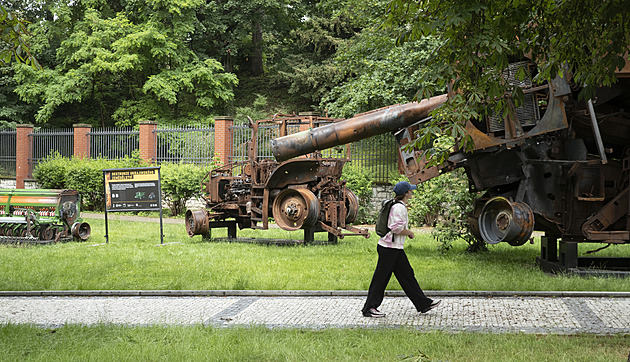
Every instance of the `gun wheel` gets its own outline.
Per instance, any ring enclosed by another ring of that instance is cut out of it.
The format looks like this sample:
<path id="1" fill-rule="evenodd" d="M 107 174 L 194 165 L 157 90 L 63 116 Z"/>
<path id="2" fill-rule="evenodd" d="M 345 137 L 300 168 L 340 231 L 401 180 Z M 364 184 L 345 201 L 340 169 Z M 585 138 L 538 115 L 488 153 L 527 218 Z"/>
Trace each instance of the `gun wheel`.
<path id="1" fill-rule="evenodd" d="M 273 203 L 272 210 L 273 216 L 278 226 L 285 230 L 297 230 L 301 228 L 309 228 L 315 225 L 318 219 L 320 210 L 320 204 L 318 199 L 311 191 L 304 189 L 285 189 L 276 197 Z"/>
<path id="2" fill-rule="evenodd" d="M 358 214 L 359 208 L 359 202 L 357 196 L 350 190 L 344 187 L 343 191 L 345 195 L 346 200 L 345 204 L 346 208 L 346 215 L 345 222 L 350 223 L 354 222 Z"/>

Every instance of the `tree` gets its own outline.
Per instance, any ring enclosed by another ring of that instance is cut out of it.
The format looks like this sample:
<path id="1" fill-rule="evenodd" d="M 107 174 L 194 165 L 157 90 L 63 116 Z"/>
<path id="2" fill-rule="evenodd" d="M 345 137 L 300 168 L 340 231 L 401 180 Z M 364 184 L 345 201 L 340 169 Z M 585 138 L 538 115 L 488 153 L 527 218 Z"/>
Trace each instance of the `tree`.
<path id="1" fill-rule="evenodd" d="M 336 117 L 350 117 L 355 114 L 395 104 L 409 102 L 414 96 L 417 90 L 417 81 L 428 68 L 422 65 L 427 63 L 432 52 L 438 44 L 434 38 L 429 37 L 407 42 L 401 46 L 396 46 L 396 40 L 393 32 L 372 27 L 365 29 L 337 51 L 334 63 L 339 71 L 339 78 L 344 80 L 331 89 L 322 100 L 320 106 Z"/>
<path id="2" fill-rule="evenodd" d="M 464 125 L 467 120 L 482 117 L 491 111 L 505 112 L 511 99 L 518 105 L 522 97 L 522 91 L 503 82 L 500 73 L 513 60 L 529 57 L 536 63 L 538 71 L 534 81 L 539 82 L 548 81 L 558 75 L 571 78 L 574 83 L 583 87 L 580 97 L 589 99 L 597 86 L 608 86 L 616 82 L 615 70 L 623 66 L 630 42 L 630 9 L 626 1 L 570 0 L 561 1 L 545 0 L 534 2 L 522 0 L 500 1 L 457 0 L 435 1 L 393 0 L 389 3 L 386 25 L 404 28 L 399 38 L 402 43 L 429 35 L 439 37 L 443 42 L 431 58 L 431 70 L 420 78 L 421 87 L 420 96 L 424 98 L 444 90 L 451 81 L 454 94 L 446 104 L 434 113 L 434 123 L 426 129 L 422 141 L 427 143 L 441 133 L 453 135 L 462 147 L 470 147 L 471 138 L 465 135 Z M 449 148 L 445 148 L 436 159 L 439 163 Z"/>
<path id="3" fill-rule="evenodd" d="M 193 37 L 194 48 L 203 54 L 220 60 L 227 71 L 242 74 L 246 73 L 255 76 L 260 76 L 265 72 L 269 58 L 270 48 L 283 41 L 294 26 L 300 22 L 302 8 L 300 0 L 231 0 L 229 1 L 210 1 L 201 6 L 198 13 L 198 28 Z"/>
<path id="4" fill-rule="evenodd" d="M 43 72 L 35 72 L 25 67 L 19 67 L 16 74 L 18 94 L 27 102 L 41 104 L 34 120 L 42 124 L 54 120 L 58 124 L 82 122 L 102 125 L 134 125 L 140 120 L 147 119 L 165 122 L 177 122 L 195 120 L 207 123 L 213 109 L 217 109 L 233 96 L 232 88 L 237 82 L 236 75 L 224 72 L 219 62 L 213 59 L 199 57 L 190 46 L 191 35 L 197 25 L 196 10 L 205 3 L 199 0 L 184 1 L 170 0 L 136 2 L 54 3 L 55 19 L 42 21 L 33 29 L 37 42 L 36 47 L 45 54 L 50 48 L 55 49 L 55 56 Z"/>
<path id="5" fill-rule="evenodd" d="M 273 68 L 277 73 L 276 80 L 281 84 L 287 84 L 289 93 L 302 100 L 302 103 L 310 104 L 315 108 L 322 105 L 322 98 L 326 96 L 331 89 L 347 81 L 348 71 L 344 64 L 334 59 L 341 49 L 351 47 L 356 41 L 355 36 L 360 33 L 363 27 L 372 26 L 378 17 L 378 9 L 383 10 L 385 2 L 379 1 L 371 4 L 354 0 L 324 0 L 314 3 L 307 1 L 302 3 L 301 21 L 292 28 L 284 49 L 287 54 L 277 53 L 277 60 Z"/>
<path id="6" fill-rule="evenodd" d="M 41 69 L 41 66 L 37 59 L 32 55 L 28 39 L 30 35 L 27 30 L 28 21 L 26 21 L 23 13 L 17 14 L 14 9 L 19 9 L 20 3 L 15 2 L 6 6 L 0 2 L 0 104 L 2 104 L 2 108 L 0 108 L 0 128 L 13 128 L 16 124 L 27 123 L 34 111 L 33 107 L 21 101 L 15 91 L 16 85 L 13 68 L 9 63 L 22 62 L 36 69 Z"/>

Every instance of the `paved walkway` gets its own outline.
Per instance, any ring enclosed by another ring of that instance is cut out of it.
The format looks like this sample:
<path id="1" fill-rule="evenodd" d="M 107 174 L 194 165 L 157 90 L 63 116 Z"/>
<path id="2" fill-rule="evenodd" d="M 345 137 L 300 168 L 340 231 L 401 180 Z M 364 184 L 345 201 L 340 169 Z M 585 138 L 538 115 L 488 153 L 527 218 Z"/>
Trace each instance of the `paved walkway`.
<path id="1" fill-rule="evenodd" d="M 500 333 L 568 334 L 584 333 L 605 334 L 630 334 L 630 293 L 496 292 L 426 292 L 429 296 L 442 300 L 441 306 L 425 314 L 417 313 L 410 301 L 399 292 L 389 292 L 380 309 L 388 315 L 384 318 L 364 318 L 359 311 L 365 299 L 365 292 L 344 291 L 83 291 L 73 292 L 0 292 L 0 324 L 32 324 L 45 327 L 53 327 L 69 324 L 120 324 L 136 326 L 159 325 L 186 325 L 199 324 L 223 327 L 262 325 L 271 328 L 303 328 L 312 329 L 335 328 L 394 328 L 403 327 L 426 331 L 431 330 Z"/>

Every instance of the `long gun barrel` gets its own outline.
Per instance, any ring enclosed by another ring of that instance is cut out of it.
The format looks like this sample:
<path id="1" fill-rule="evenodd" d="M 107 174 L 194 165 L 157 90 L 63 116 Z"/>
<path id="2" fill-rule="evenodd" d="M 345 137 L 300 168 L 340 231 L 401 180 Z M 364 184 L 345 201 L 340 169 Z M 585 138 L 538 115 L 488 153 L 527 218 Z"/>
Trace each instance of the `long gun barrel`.
<path id="1" fill-rule="evenodd" d="M 429 99 L 425 99 L 420 102 L 414 102 L 386 107 L 375 111 L 361 114 L 349 119 L 293 134 L 271 140 L 272 153 L 279 162 L 303 155 L 360 140 L 370 137 L 398 130 L 411 125 L 429 116 L 430 112 L 443 104 L 447 99 L 447 95 L 440 95 Z"/>

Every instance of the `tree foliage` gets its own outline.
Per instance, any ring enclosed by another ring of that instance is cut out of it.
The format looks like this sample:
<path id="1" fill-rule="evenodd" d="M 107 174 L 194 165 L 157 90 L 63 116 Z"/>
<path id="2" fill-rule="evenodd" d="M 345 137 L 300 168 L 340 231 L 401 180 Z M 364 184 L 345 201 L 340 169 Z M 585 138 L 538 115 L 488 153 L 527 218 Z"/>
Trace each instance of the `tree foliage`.
<path id="1" fill-rule="evenodd" d="M 30 35 L 27 29 L 28 21 L 20 18 L 14 13 L 8 10 L 0 3 L 0 60 L 4 65 L 8 65 L 12 60 L 29 65 L 36 69 L 40 69 L 41 67 L 38 61 L 32 54 L 26 38 Z"/>
<path id="2" fill-rule="evenodd" d="M 345 117 L 390 105 L 410 102 L 417 90 L 417 80 L 428 70 L 423 65 L 437 45 L 435 38 L 423 38 L 416 41 L 407 42 L 401 46 L 396 46 L 394 33 L 373 28 L 364 30 L 345 46 L 336 53 L 335 63 L 340 70 L 339 78 L 343 80 L 331 89 L 321 101 L 321 106 L 335 116 Z"/>
<path id="3" fill-rule="evenodd" d="M 96 2 L 94 7 L 59 4 L 55 10 L 57 18 L 33 30 L 38 49 L 43 50 L 56 43 L 57 32 L 48 30 L 66 28 L 68 33 L 58 44 L 55 57 L 42 73 L 20 66 L 15 75 L 18 82 L 17 93 L 27 102 L 41 104 L 35 118 L 36 123 L 46 123 L 62 112 L 77 122 L 96 123 L 106 126 L 111 118 L 119 125 L 133 125 L 143 118 L 175 123 L 181 118 L 201 114 L 208 117 L 214 107 L 222 105 L 233 97 L 232 87 L 237 83 L 236 75 L 224 72 L 218 60 L 200 58 L 189 45 L 190 35 L 196 24 L 195 10 L 202 5 L 201 1 L 166 0 L 128 3 L 121 11 L 114 12 L 109 5 Z"/>
<path id="4" fill-rule="evenodd" d="M 511 87 L 501 80 L 500 72 L 512 61 L 527 56 L 534 60 L 538 69 L 534 82 L 546 81 L 558 76 L 571 77 L 572 81 L 584 87 L 580 97 L 590 98 L 595 86 L 612 84 L 616 81 L 615 70 L 624 65 L 624 57 L 630 44 L 630 9 L 625 1 L 571 0 L 560 1 L 546 0 L 536 2 L 516 0 L 502 2 L 469 0 L 426 1 L 392 0 L 388 6 L 387 25 L 403 29 L 398 40 L 404 42 L 431 35 L 441 38 L 441 44 L 431 57 L 430 68 L 420 79 L 420 97 L 425 98 L 443 90 L 450 83 L 455 94 L 447 104 L 434 114 L 435 131 L 446 132 L 463 141 L 459 146 L 470 147 L 470 140 L 463 136 L 463 124 L 469 119 L 482 117 L 493 109 L 504 113 L 508 97 L 517 103 L 523 98 L 519 87 Z M 518 73 L 522 80 L 524 72 Z M 425 137 L 426 141 L 435 137 Z"/>

